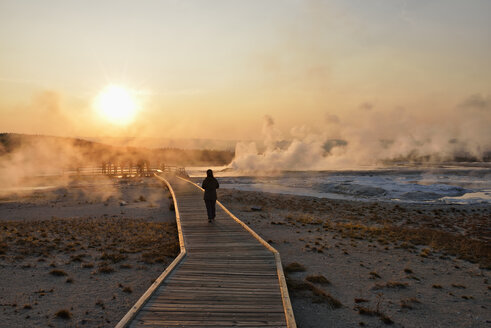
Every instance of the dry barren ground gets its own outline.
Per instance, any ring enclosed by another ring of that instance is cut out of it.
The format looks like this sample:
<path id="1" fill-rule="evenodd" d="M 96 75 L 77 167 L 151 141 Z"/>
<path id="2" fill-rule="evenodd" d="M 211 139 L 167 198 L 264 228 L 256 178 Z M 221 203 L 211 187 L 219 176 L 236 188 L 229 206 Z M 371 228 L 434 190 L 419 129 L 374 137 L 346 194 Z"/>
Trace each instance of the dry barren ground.
<path id="1" fill-rule="evenodd" d="M 487 205 L 461 206 L 435 205 L 402 205 L 332 200 L 220 189 L 219 198 L 228 208 L 281 252 L 298 327 L 386 327 L 487 327 L 491 324 L 490 307 L 490 226 L 491 208 Z M 70 187 L 1 198 L 0 204 L 0 319 L 3 327 L 41 326 L 62 327 L 113 327 L 177 254 L 178 246 L 174 215 L 169 209 L 168 193 L 153 179 L 113 182 L 107 181 L 96 186 L 93 181 L 80 182 Z"/>
<path id="2" fill-rule="evenodd" d="M 111 327 L 115 325 L 179 252 L 176 226 L 173 212 L 169 211 L 168 193 L 155 180 L 144 179 L 131 181 L 106 182 L 102 184 L 82 183 L 72 187 L 6 197 L 0 203 L 0 319 L 2 327 Z"/>
<path id="3" fill-rule="evenodd" d="M 286 272 L 296 320 L 299 327 L 384 327 L 388 325 L 396 327 L 489 327 L 491 323 L 491 282 L 489 269 L 491 262 L 490 227 L 491 209 L 489 205 L 458 206 L 440 205 L 409 205 L 328 200 L 315 198 L 242 191 L 220 189 L 219 199 L 236 215 L 243 220 L 280 252 Z"/>

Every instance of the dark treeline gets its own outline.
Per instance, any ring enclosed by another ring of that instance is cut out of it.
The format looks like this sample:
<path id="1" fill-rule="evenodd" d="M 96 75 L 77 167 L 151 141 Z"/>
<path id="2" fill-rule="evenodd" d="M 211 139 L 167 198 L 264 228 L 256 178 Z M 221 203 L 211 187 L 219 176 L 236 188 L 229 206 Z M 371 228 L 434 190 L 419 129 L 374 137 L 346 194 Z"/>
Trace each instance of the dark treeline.
<path id="1" fill-rule="evenodd" d="M 8 159 L 8 157 L 21 156 L 27 160 L 47 162 L 51 160 L 55 164 L 61 162 L 70 166 L 99 166 L 103 162 L 115 162 L 129 161 L 136 162 L 140 160 L 148 161 L 152 166 L 162 164 L 184 166 L 215 165 L 225 165 L 231 162 L 235 153 L 231 151 L 217 150 L 185 149 L 169 148 L 154 149 L 142 147 L 132 147 L 114 146 L 77 138 L 60 137 L 9 133 L 0 133 L 0 159 Z"/>

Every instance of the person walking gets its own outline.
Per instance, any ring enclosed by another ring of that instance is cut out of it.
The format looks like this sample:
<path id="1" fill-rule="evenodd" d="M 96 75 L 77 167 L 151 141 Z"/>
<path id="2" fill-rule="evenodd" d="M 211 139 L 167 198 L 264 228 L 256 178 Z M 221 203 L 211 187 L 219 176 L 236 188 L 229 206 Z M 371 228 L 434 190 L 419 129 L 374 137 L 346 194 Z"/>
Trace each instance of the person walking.
<path id="1" fill-rule="evenodd" d="M 207 210 L 208 222 L 212 222 L 215 218 L 217 195 L 216 191 L 219 187 L 219 184 L 217 180 L 213 175 L 213 171 L 210 169 L 207 170 L 207 176 L 204 180 L 201 187 L 205 190 L 204 195 L 204 199 Z"/>

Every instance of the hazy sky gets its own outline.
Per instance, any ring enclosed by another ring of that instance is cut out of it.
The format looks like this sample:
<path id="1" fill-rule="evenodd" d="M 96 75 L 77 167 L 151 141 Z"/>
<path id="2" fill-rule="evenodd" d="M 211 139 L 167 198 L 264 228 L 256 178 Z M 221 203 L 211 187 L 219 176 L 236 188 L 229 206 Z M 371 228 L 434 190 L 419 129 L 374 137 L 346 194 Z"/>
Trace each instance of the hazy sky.
<path id="1" fill-rule="evenodd" d="M 0 0 L 0 131 L 82 136 L 124 135 L 180 138 L 253 139 L 259 135 L 265 114 L 274 118 L 277 128 L 285 133 L 303 126 L 314 131 L 324 131 L 333 120 L 345 122 L 356 120 L 360 112 L 389 113 L 402 110 L 421 120 L 444 120 L 446 114 L 473 101 L 472 106 L 483 107 L 489 114 L 491 87 L 491 0 L 355 0 L 309 1 L 288 0 L 206 1 L 136 1 Z M 136 91 L 142 105 L 137 120 L 126 126 L 111 125 L 94 112 L 93 103 L 96 96 L 107 84 L 119 84 Z"/>

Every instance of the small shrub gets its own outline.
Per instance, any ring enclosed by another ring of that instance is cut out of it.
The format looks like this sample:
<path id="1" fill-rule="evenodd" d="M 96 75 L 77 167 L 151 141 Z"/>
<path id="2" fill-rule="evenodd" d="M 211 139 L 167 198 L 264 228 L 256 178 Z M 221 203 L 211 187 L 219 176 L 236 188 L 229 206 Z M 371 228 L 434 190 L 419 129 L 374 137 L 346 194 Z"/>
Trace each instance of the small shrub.
<path id="1" fill-rule="evenodd" d="M 93 268 L 94 266 L 94 264 L 92 263 L 83 263 L 82 266 L 82 268 Z"/>
<path id="2" fill-rule="evenodd" d="M 442 289 L 442 286 L 438 284 L 434 284 L 433 283 L 432 288 L 438 289 Z"/>
<path id="3" fill-rule="evenodd" d="M 132 288 L 129 286 L 125 286 L 127 287 L 124 287 L 122 291 L 126 293 L 132 293 Z"/>

